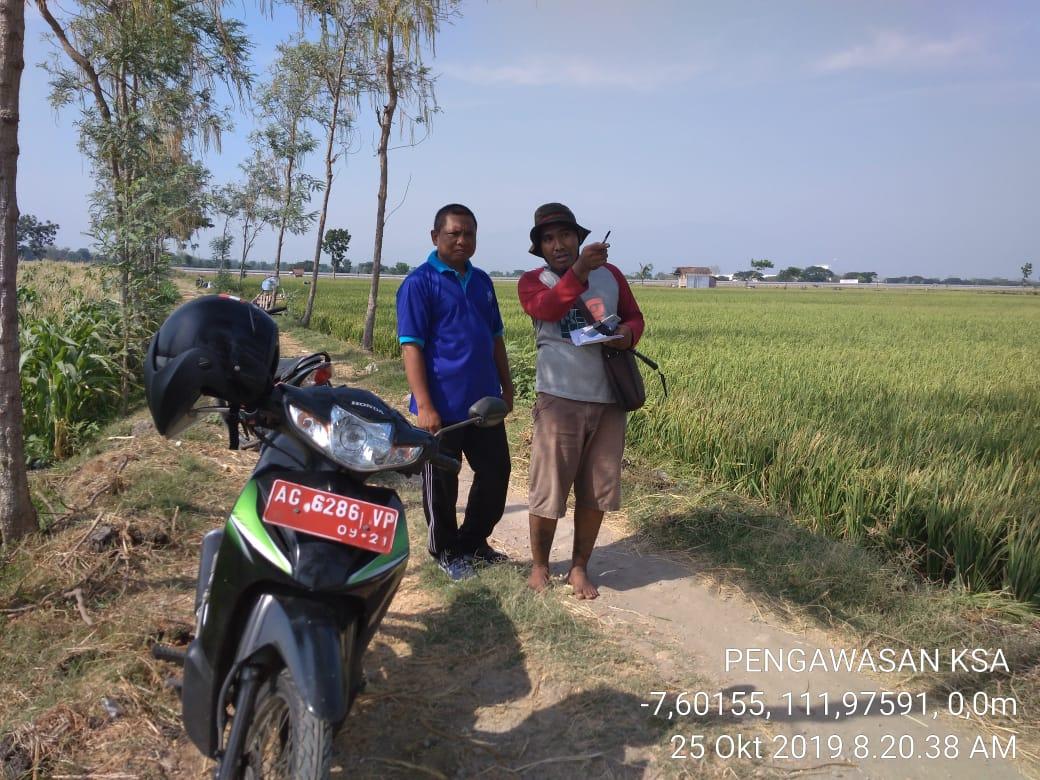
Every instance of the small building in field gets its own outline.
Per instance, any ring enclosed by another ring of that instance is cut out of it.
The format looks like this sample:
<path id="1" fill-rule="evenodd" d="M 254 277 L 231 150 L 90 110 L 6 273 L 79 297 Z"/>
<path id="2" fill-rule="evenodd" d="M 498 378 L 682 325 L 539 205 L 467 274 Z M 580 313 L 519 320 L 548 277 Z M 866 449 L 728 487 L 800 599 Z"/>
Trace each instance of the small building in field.
<path id="1" fill-rule="evenodd" d="M 704 267 L 690 267 L 682 266 L 676 268 L 672 273 L 678 277 L 677 286 L 681 288 L 714 288 L 716 285 L 716 280 L 711 274 L 710 268 Z"/>

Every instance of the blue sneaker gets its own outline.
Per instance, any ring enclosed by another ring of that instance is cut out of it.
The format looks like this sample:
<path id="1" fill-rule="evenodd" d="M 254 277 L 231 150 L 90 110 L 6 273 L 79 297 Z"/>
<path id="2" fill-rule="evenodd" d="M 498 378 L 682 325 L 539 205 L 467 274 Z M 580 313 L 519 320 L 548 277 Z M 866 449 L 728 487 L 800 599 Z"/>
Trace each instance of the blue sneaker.
<path id="1" fill-rule="evenodd" d="M 445 572 L 452 581 L 456 582 L 468 579 L 472 577 L 476 574 L 471 561 L 468 557 L 444 553 L 438 557 L 437 562 L 440 569 Z"/>

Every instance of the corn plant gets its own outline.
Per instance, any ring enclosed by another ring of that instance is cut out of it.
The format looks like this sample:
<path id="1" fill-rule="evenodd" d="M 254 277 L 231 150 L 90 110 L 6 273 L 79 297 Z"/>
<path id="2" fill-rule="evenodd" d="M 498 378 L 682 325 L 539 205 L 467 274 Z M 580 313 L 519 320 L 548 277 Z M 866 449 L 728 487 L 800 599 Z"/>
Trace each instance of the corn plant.
<path id="1" fill-rule="evenodd" d="M 26 448 L 30 461 L 45 462 L 69 456 L 97 431 L 100 424 L 113 416 L 118 408 L 124 352 L 124 326 L 118 305 L 108 297 L 111 292 L 100 270 L 62 263 L 40 263 L 29 266 L 29 273 L 20 276 L 19 299 L 20 377 L 25 420 Z M 141 357 L 149 337 L 178 295 L 176 289 L 165 280 L 158 286 L 140 290 L 144 305 L 129 326 L 130 348 L 126 355 L 133 385 L 139 384 Z"/>
<path id="2" fill-rule="evenodd" d="M 97 421 L 107 417 L 106 408 L 118 396 L 119 384 L 118 366 L 111 358 L 113 345 L 119 341 L 118 310 L 111 304 L 93 303 L 76 309 L 62 321 L 46 318 L 29 321 L 21 330 L 21 354 L 20 371 L 27 437 L 32 437 L 36 456 L 43 456 L 39 442 L 49 442 L 48 456 L 59 459 L 71 454 L 80 441 L 95 428 Z"/>

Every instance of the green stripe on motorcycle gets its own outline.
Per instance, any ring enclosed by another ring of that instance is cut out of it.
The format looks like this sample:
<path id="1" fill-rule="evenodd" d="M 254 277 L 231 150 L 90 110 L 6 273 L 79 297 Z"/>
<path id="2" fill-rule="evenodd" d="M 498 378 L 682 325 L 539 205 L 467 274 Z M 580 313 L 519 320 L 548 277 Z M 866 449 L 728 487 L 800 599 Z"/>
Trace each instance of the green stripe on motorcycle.
<path id="1" fill-rule="evenodd" d="M 250 480 L 244 488 L 231 512 L 231 522 L 240 535 L 258 552 L 269 561 L 287 574 L 292 574 L 292 567 L 288 560 L 273 542 L 256 511 L 257 505 L 258 488 L 255 480 Z"/>
<path id="2" fill-rule="evenodd" d="M 377 575 L 382 571 L 398 564 L 409 555 L 409 543 L 406 523 L 402 514 L 396 527 L 393 546 L 389 552 L 374 559 L 364 567 L 349 577 L 348 584 L 352 584 Z"/>

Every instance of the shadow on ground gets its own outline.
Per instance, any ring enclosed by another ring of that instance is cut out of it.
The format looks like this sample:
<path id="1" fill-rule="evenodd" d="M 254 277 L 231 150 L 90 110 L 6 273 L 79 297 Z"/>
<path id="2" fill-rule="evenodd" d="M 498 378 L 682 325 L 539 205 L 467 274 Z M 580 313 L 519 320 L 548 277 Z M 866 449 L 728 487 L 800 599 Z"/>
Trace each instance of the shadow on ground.
<path id="1" fill-rule="evenodd" d="M 385 622 L 364 663 L 369 682 L 338 738 L 336 763 L 350 776 L 504 777 L 530 771 L 539 778 L 608 777 L 642 777 L 648 765 L 649 747 L 657 742 L 661 728 L 653 724 L 636 696 L 605 684 L 560 680 L 553 669 L 540 670 L 526 658 L 515 627 L 491 591 L 480 588 L 456 596 L 447 607 L 394 615 Z"/>

